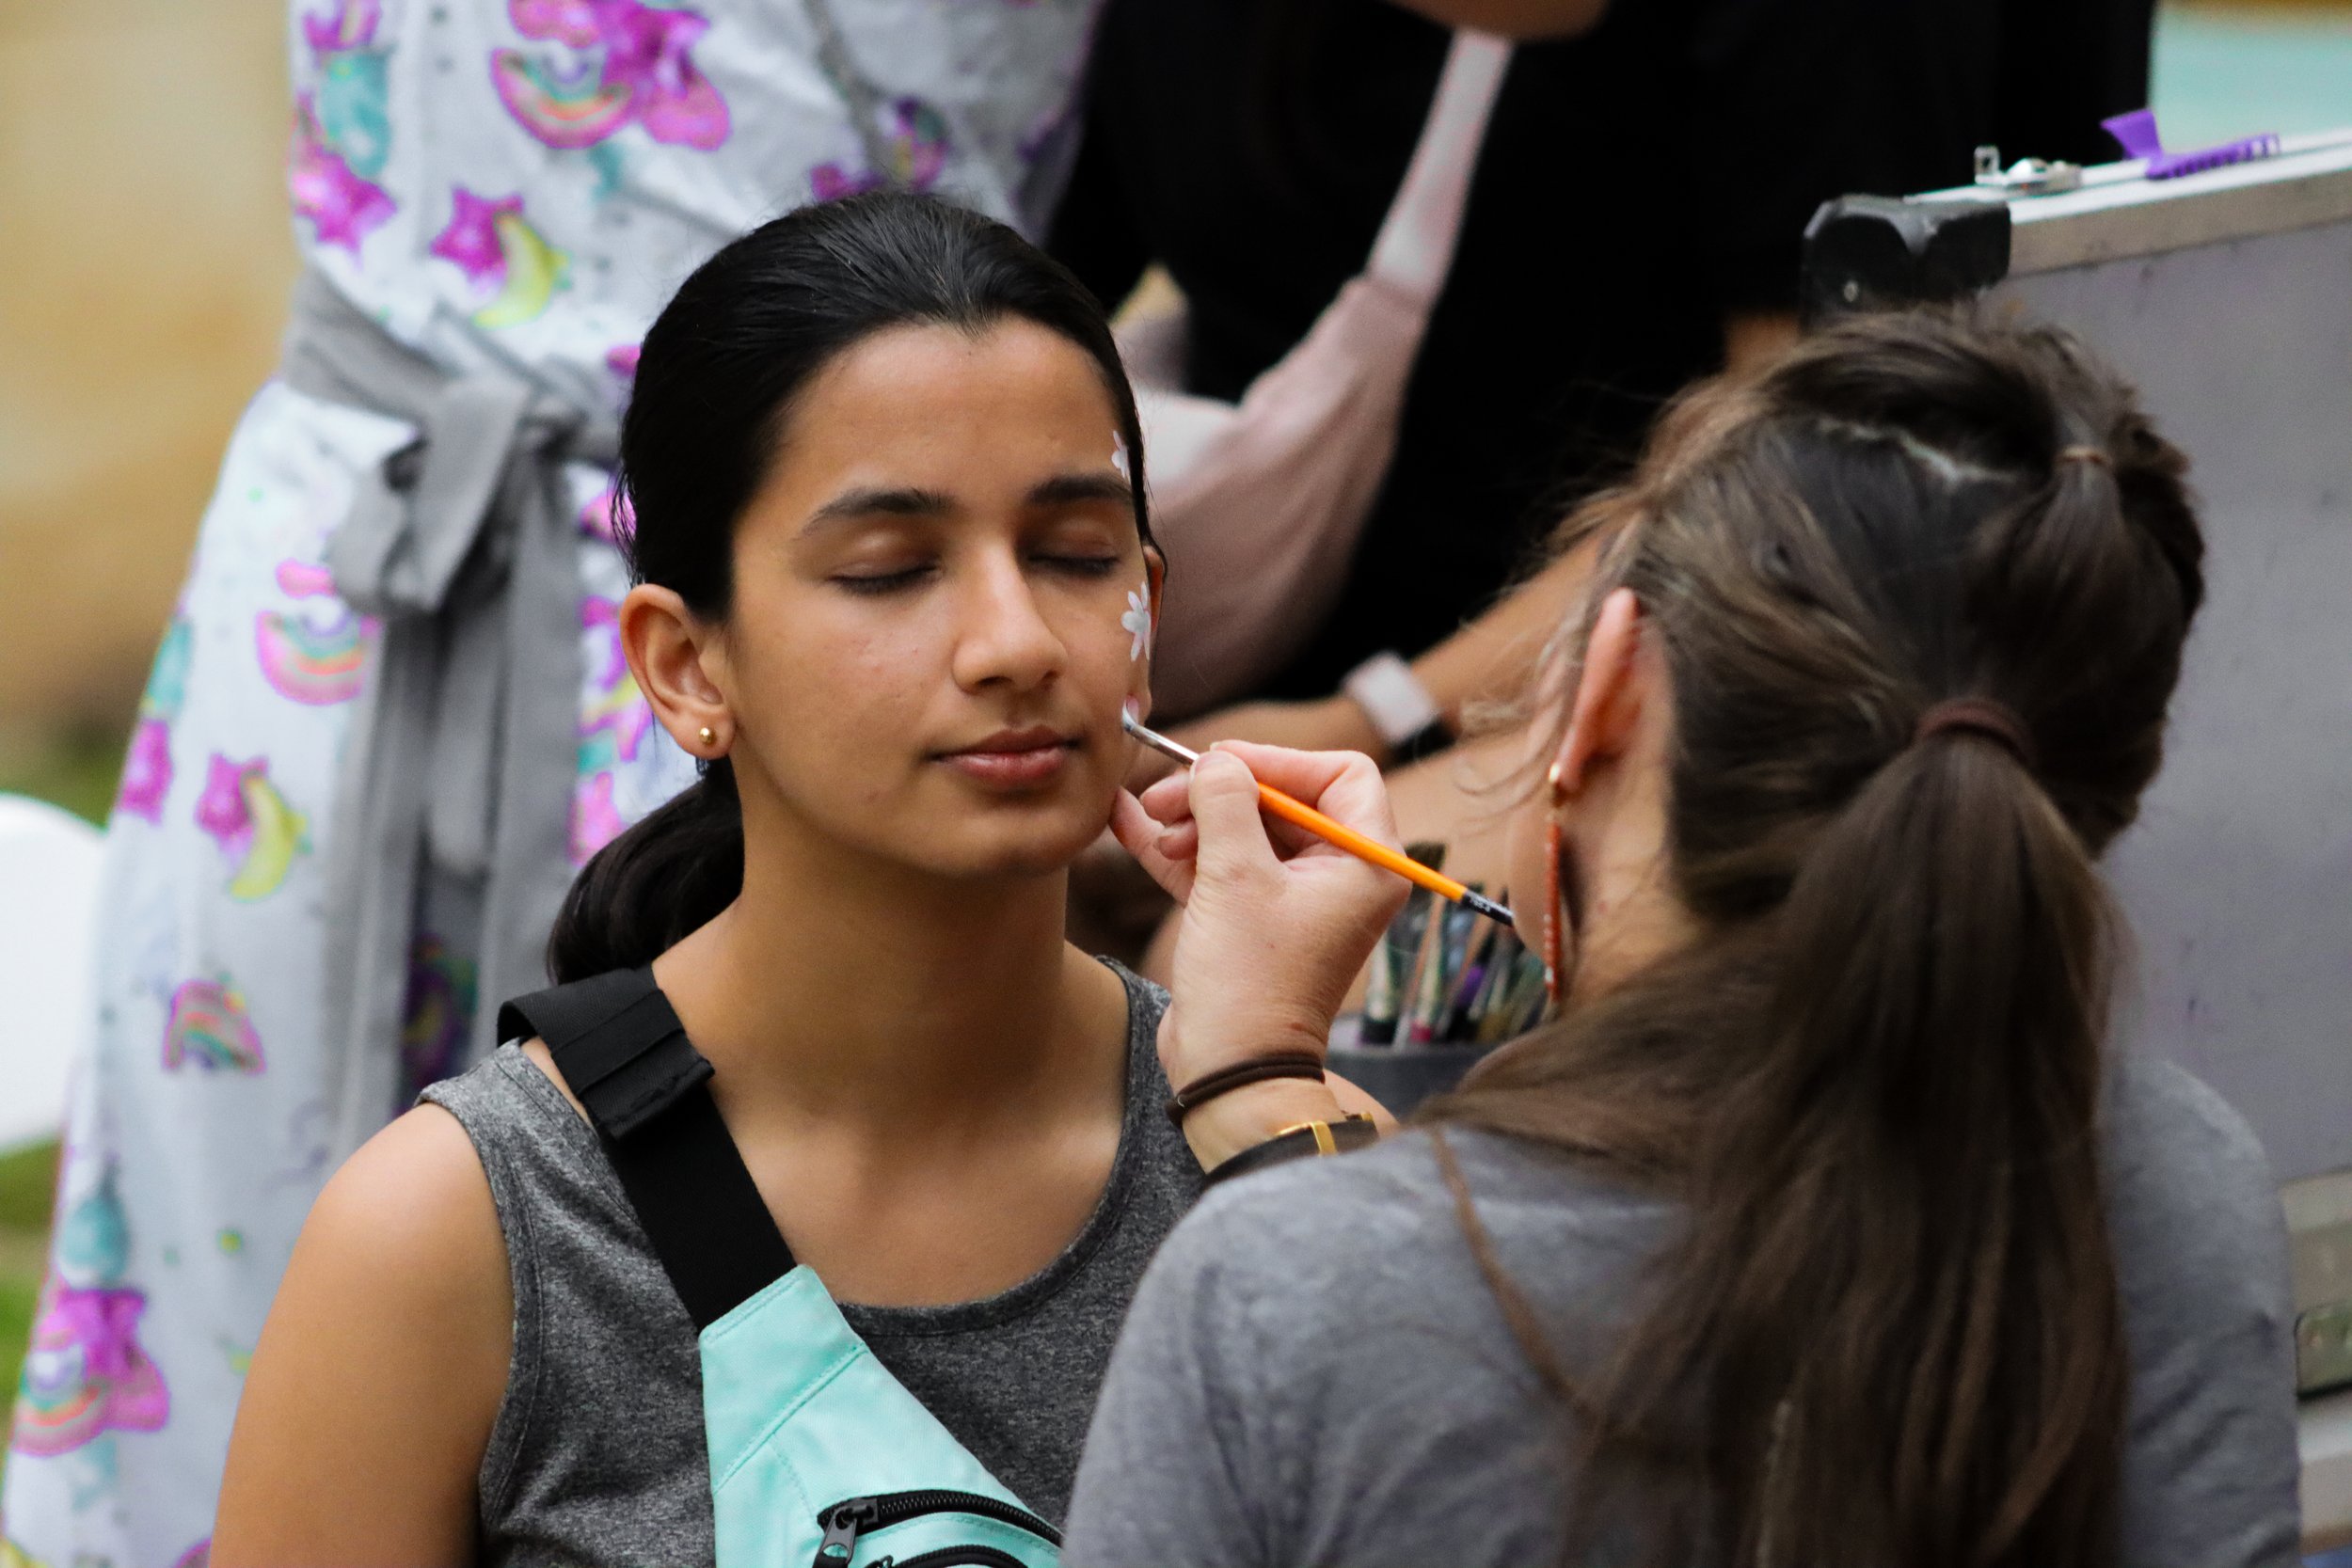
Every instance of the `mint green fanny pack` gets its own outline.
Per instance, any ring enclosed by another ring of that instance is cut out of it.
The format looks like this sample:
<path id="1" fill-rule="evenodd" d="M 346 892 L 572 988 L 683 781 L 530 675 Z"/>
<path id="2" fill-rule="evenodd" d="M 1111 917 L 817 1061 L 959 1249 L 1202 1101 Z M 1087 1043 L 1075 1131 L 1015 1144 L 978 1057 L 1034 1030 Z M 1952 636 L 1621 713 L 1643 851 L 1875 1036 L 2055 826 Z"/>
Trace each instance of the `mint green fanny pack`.
<path id="1" fill-rule="evenodd" d="M 500 1018 L 501 1039 L 540 1037 L 590 1118 L 656 1253 L 697 1327 L 718 1568 L 1056 1568 L 1059 1533 L 1024 1507 L 870 1353 L 810 1268 L 797 1264 L 743 1164 L 707 1090 L 712 1068 L 694 1049 L 647 969 L 612 972 L 507 1003 Z"/>

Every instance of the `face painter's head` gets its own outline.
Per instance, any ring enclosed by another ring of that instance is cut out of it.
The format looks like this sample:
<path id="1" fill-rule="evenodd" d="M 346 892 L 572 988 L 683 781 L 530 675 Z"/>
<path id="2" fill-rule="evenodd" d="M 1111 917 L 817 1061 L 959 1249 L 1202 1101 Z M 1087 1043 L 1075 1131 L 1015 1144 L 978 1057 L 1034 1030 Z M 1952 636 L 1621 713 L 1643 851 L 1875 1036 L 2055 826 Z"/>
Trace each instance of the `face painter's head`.
<path id="1" fill-rule="evenodd" d="M 622 438 L 622 486 L 635 522 L 621 541 L 638 582 L 621 609 L 622 646 L 659 721 L 706 767 L 702 783 L 600 852 L 575 887 L 550 951 L 559 977 L 645 961 L 722 910 L 741 886 L 745 833 L 788 835 L 844 868 L 981 878 L 1055 873 L 1101 832 L 1128 760 L 1120 710 L 1146 694 L 1148 638 L 1162 572 L 1144 505 L 1141 433 L 1134 398 L 1101 308 L 1069 273 L 1001 224 L 929 198 L 881 193 L 800 210 L 737 239 L 691 275 L 645 336 Z"/>
<path id="2" fill-rule="evenodd" d="M 1671 413 L 1629 483 L 1581 517 L 1593 576 L 1550 659 L 1528 756 L 1533 796 L 1514 823 L 1513 906 L 1561 927 L 1565 1006 L 1554 1022 L 1494 1054 L 1436 1116 L 1551 1144 L 1676 1198 L 1685 1216 L 1613 1364 L 1635 1374 L 1576 1396 L 1597 1437 L 1571 1491 L 1583 1498 L 1688 1465 L 1720 1507 L 1707 1539 L 1807 1564 L 2114 1562 L 2128 1378 L 2102 1152 L 2109 995 L 2119 925 L 2094 863 L 2133 818 L 2161 759 L 2167 713 L 2203 588 L 2201 536 L 2179 451 L 2161 438 L 2129 387 L 2066 334 L 1932 310 L 1830 325 L 1758 373 L 1711 385 Z"/>
<path id="3" fill-rule="evenodd" d="M 2008 812 L 2062 830 L 2077 853 L 2096 857 L 2133 817 L 2155 767 L 2187 626 L 2202 597 L 2201 534 L 2181 477 L 2186 460 L 2155 434 L 2130 388 L 2065 334 L 1931 310 L 1853 319 L 1819 332 L 1765 372 L 1699 388 L 1665 418 L 1639 471 L 1571 521 L 1565 540 L 1593 562 L 1586 599 L 1552 646 L 1529 756 L 1538 784 L 1517 827 L 1513 891 L 1542 886 L 1545 820 L 1559 824 L 1568 965 L 1580 968 L 1574 927 L 1597 918 L 1608 866 L 1647 857 L 1695 928 L 1722 933 L 1774 915 L 1843 832 L 1876 809 L 1910 821 L 1909 795 L 1965 783 L 1964 817 L 1990 848 Z M 1988 700 L 2011 716 L 2036 766 L 2010 768 L 2000 746 L 1913 743 L 1914 730 L 1939 702 Z M 1618 978 L 1613 955 L 1582 953 L 1587 985 Z"/>

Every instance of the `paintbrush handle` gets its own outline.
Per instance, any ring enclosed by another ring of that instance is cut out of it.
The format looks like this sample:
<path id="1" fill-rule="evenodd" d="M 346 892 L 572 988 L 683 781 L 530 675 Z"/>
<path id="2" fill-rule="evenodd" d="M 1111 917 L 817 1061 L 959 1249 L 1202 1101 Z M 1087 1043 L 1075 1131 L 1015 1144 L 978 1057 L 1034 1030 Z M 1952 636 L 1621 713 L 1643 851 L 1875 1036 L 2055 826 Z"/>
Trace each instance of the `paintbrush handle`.
<path id="1" fill-rule="evenodd" d="M 1461 901 L 1469 891 L 1466 886 L 1359 832 L 1275 788 L 1260 783 L 1259 793 L 1263 809 L 1366 861 L 1396 873 L 1451 901 Z"/>
<path id="2" fill-rule="evenodd" d="M 1486 917 L 1507 926 L 1513 924 L 1512 912 L 1501 904 L 1393 849 L 1380 844 L 1277 789 L 1260 782 L 1258 788 L 1263 808 L 1361 859 L 1393 872 L 1452 902 L 1459 903 Z M 1200 754 L 1147 728 L 1130 712 L 1123 717 L 1123 731 L 1144 744 L 1190 767 L 1200 761 Z"/>

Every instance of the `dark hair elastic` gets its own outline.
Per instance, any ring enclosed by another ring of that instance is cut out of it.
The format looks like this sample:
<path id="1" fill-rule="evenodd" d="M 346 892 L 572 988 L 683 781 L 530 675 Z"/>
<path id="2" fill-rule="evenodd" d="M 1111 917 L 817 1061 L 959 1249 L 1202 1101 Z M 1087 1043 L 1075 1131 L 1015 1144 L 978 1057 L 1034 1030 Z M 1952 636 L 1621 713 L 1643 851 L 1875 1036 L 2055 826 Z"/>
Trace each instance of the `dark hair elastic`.
<path id="1" fill-rule="evenodd" d="M 1176 1091 L 1164 1106 L 1171 1124 L 1181 1128 L 1187 1113 L 1209 1101 L 1248 1085 L 1277 1079 L 1324 1080 L 1325 1069 L 1322 1057 L 1313 1052 L 1273 1052 L 1202 1076 Z"/>
<path id="2" fill-rule="evenodd" d="M 1915 728 L 1912 743 L 1915 745 L 1942 733 L 1960 732 L 1980 736 L 2005 747 L 2030 773 L 2037 766 L 2036 751 L 2023 721 L 2009 706 L 1990 698 L 1961 697 L 1935 702 L 1922 713 Z"/>

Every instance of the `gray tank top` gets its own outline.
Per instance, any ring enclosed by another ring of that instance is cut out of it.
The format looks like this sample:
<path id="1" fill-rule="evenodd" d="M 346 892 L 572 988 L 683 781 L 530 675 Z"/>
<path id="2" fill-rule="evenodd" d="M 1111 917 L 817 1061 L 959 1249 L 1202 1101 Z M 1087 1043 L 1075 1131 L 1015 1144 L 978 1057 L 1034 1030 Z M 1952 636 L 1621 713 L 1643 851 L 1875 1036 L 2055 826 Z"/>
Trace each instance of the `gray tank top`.
<path id="1" fill-rule="evenodd" d="M 458 1117 L 485 1168 L 509 1256 L 515 1309 L 508 1385 L 479 1474 L 480 1560 L 487 1565 L 675 1568 L 713 1562 L 713 1531 L 695 1329 L 647 1242 L 594 1132 L 519 1048 L 509 1044 L 464 1076 L 428 1087 L 421 1097 Z M 1089 1418 L 1119 1329 L 1146 1263 L 1199 1192 L 1199 1167 L 1182 1136 L 1158 1111 L 1169 1092 L 1156 1058 L 1155 1033 L 1167 998 L 1159 989 L 1119 968 L 1130 996 L 1125 1123 L 1109 1179 L 1092 1214 L 1061 1254 L 1033 1277 L 993 1298 L 938 1307 L 844 1307 L 850 1324 L 922 1403 L 1027 1506 L 1057 1523 L 1065 1511 Z"/>

